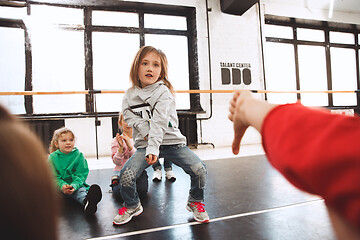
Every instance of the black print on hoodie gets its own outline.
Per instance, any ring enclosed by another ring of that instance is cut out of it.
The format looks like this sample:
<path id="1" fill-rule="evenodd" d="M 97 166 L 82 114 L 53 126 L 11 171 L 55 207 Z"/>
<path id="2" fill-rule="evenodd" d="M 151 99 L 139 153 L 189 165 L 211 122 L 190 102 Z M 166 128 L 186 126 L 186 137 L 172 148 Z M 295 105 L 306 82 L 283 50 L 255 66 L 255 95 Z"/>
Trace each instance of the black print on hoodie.
<path id="1" fill-rule="evenodd" d="M 152 114 L 153 112 L 151 108 L 149 103 L 143 103 L 145 104 L 133 105 L 135 106 L 130 106 L 130 108 L 135 115 L 139 116 L 144 119 L 149 120 L 150 120 L 153 114 Z"/>

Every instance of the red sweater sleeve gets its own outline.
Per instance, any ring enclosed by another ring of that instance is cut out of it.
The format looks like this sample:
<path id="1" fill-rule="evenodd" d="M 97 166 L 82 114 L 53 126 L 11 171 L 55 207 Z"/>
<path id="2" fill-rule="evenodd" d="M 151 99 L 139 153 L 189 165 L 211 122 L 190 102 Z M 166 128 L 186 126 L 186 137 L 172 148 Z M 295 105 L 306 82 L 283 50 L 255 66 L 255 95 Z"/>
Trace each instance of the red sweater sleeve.
<path id="1" fill-rule="evenodd" d="M 298 103 L 294 104 L 281 105 L 273 109 L 266 117 L 261 131 L 264 149 L 271 164 L 285 176 L 292 184 L 301 189 L 310 193 L 318 195 L 324 198 L 326 204 L 334 208 L 358 229 L 360 229 L 360 118 L 335 114 L 331 114 L 324 110 L 308 108 Z"/>

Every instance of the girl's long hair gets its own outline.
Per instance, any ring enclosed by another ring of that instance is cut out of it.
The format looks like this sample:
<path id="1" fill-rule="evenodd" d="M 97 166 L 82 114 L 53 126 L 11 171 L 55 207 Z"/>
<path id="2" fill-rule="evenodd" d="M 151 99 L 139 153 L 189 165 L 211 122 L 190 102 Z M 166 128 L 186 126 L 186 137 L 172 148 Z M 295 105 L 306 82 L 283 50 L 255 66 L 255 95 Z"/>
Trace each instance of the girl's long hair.
<path id="1" fill-rule="evenodd" d="M 120 135 L 122 134 L 124 130 L 122 126 L 122 124 L 124 121 L 124 117 L 122 113 L 120 112 L 119 111 L 118 123 L 118 127 Z"/>
<path id="2" fill-rule="evenodd" d="M 144 46 L 139 49 L 139 50 L 135 56 L 135 57 L 132 63 L 130 71 L 130 80 L 134 88 L 136 86 L 141 88 L 141 86 L 138 74 L 139 66 L 140 65 L 142 60 L 146 55 L 147 54 L 151 52 L 155 52 L 159 55 L 161 63 L 161 72 L 158 80 L 163 80 L 165 84 L 173 95 L 175 93 L 174 89 L 172 85 L 168 79 L 168 61 L 166 56 L 161 50 L 151 46 Z"/>
<path id="3" fill-rule="evenodd" d="M 65 127 L 63 127 L 54 131 L 54 132 L 49 148 L 49 153 L 51 153 L 57 150 L 59 148 L 56 145 L 56 143 L 58 143 L 59 138 L 61 134 L 68 133 L 68 132 L 72 134 L 72 135 L 75 140 L 75 136 L 73 132 L 69 129 Z"/>
<path id="4" fill-rule="evenodd" d="M 53 240 L 58 239 L 58 217 L 59 203 L 53 175 L 47 159 L 47 155 L 43 143 L 25 123 L 11 115 L 3 106 L 0 106 L 0 150 L 1 154 L 0 169 L 0 188 L 4 195 L 0 199 L 0 211 L 1 215 L 0 226 L 0 231 L 3 236 L 11 236 L 12 239 L 49 239 Z M 19 227 L 19 216 L 22 221 L 27 222 Z"/>

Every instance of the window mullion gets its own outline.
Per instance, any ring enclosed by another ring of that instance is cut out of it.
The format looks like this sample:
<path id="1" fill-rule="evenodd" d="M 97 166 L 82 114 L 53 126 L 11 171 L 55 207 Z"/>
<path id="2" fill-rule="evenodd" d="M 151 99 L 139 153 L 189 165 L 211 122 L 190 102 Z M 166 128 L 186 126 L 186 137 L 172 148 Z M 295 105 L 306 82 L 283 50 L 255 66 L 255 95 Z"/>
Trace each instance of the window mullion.
<path id="1" fill-rule="evenodd" d="M 299 62 L 298 49 L 297 34 L 297 30 L 296 25 L 293 25 L 293 42 L 294 50 L 295 64 L 296 82 L 296 89 L 299 90 L 300 90 L 300 84 L 299 67 Z M 300 93 L 297 93 L 297 99 L 300 100 Z"/>
<path id="2" fill-rule="evenodd" d="M 33 90 L 32 83 L 32 55 L 31 40 L 29 36 L 29 33 L 26 28 L 24 28 L 25 42 L 25 64 L 26 68 L 25 77 L 25 91 L 31 91 Z M 24 96 L 25 108 L 26 114 L 29 115 L 33 114 L 33 96 L 31 95 L 26 95 Z"/>
<path id="3" fill-rule="evenodd" d="M 92 23 L 91 19 L 92 11 L 90 8 L 86 7 L 85 9 L 84 7 L 84 24 L 85 28 L 84 33 L 84 50 L 85 58 L 85 90 L 93 90 L 93 65 L 92 44 Z M 95 112 L 94 111 L 94 96 L 93 94 L 89 94 L 87 95 L 86 96 L 86 112 L 91 113 Z"/>
<path id="4" fill-rule="evenodd" d="M 140 43 L 140 47 L 145 46 L 145 42 L 144 25 L 144 11 L 139 11 L 139 33 Z"/>
<path id="5" fill-rule="evenodd" d="M 359 90 L 360 88 L 360 69 L 359 54 L 360 48 L 359 50 L 359 45 L 358 36 L 360 33 L 356 31 L 354 31 L 355 44 L 355 48 L 356 64 L 357 83 L 357 90 Z M 357 99 L 357 107 L 355 111 L 359 114 L 360 114 L 360 94 L 358 91 L 356 95 Z"/>
<path id="6" fill-rule="evenodd" d="M 325 46 L 326 62 L 327 78 L 328 90 L 332 90 L 332 79 L 331 62 L 330 43 L 329 32 L 330 32 L 328 28 L 326 28 L 324 32 L 325 36 Z M 333 107 L 333 94 L 329 92 L 328 97 L 329 107 Z"/>

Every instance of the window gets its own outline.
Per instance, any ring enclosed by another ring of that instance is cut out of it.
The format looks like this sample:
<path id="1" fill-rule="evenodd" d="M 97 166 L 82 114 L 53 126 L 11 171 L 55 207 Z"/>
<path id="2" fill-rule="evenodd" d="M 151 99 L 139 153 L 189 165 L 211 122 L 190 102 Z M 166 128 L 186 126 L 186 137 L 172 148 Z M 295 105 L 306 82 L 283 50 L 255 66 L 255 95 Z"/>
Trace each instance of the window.
<path id="1" fill-rule="evenodd" d="M 123 94 L 95 94 L 93 90 L 125 90 L 130 87 L 129 74 L 131 63 L 138 49 L 145 45 L 152 45 L 164 51 L 168 58 L 169 64 L 169 79 L 176 90 L 199 89 L 197 64 L 190 64 L 190 59 L 196 59 L 196 29 L 194 29 L 195 9 L 190 7 L 111 1 L 97 5 L 62 5 L 61 1 L 46 4 L 33 2 L 24 2 L 22 8 L 16 8 L 0 6 L 0 50 L 2 54 L 0 61 L 1 80 L 0 85 L 3 91 L 77 91 L 90 90 L 90 94 L 45 95 L 23 96 L 0 96 L 0 101 L 9 107 L 13 113 L 31 115 L 89 115 L 96 111 L 106 115 L 114 115 L 120 110 Z M 177 109 L 195 111 L 201 109 L 199 97 L 197 101 L 190 101 L 190 94 L 177 94 Z M 5 79 L 12 79 L 11 84 Z"/>
<path id="2" fill-rule="evenodd" d="M 356 64 L 355 57 L 355 51 L 351 49 L 347 49 L 341 48 L 333 47 L 330 49 L 331 57 L 331 64 L 332 80 L 332 84 L 333 90 L 352 90 L 357 89 Z M 355 93 L 334 93 L 333 96 L 334 106 L 340 106 L 345 105 L 347 106 L 356 105 L 356 97 Z"/>
<path id="3" fill-rule="evenodd" d="M 93 32 L 93 63 L 94 89 L 100 89 L 113 90 L 126 89 L 131 87 L 129 76 L 129 70 L 134 56 L 140 45 L 138 34 L 115 33 L 103 32 Z M 96 94 L 97 111 L 102 112 L 120 111 L 123 94 Z M 120 44 L 125 42 L 128 44 Z"/>
<path id="4" fill-rule="evenodd" d="M 131 86 L 129 79 L 129 70 L 133 59 L 140 45 L 151 45 L 162 50 L 167 55 L 169 66 L 169 78 L 175 89 L 189 89 L 189 70 L 188 38 L 186 33 L 187 27 L 185 16 L 177 16 L 141 13 L 133 13 L 102 11 L 92 11 L 96 13 L 93 23 L 96 27 L 93 33 L 93 40 L 92 44 L 93 53 L 94 89 L 99 89 L 116 90 L 121 89 L 125 90 Z M 120 111 L 123 94 L 101 94 L 96 96 L 97 110 L 101 112 Z M 176 94 L 177 109 L 190 109 L 190 98 L 189 94 Z M 140 34 L 143 39 L 141 44 L 139 35 L 140 27 L 144 28 L 145 34 Z M 143 18 L 144 22 L 143 27 L 138 18 Z M 107 104 L 110 102 L 114 104 Z"/>
<path id="5" fill-rule="evenodd" d="M 359 62 L 359 54 L 355 54 L 359 51 L 359 26 L 344 24 L 338 24 L 295 19 L 291 18 L 282 18 L 271 16 L 265 16 L 266 22 L 264 29 L 266 40 L 265 46 L 266 86 L 267 90 L 279 90 L 290 91 L 294 90 L 307 91 L 324 91 L 328 90 L 341 91 L 354 91 L 354 93 L 334 93 L 330 94 L 324 93 L 270 93 L 266 95 L 270 102 L 279 103 L 288 103 L 300 100 L 304 105 L 313 106 L 323 106 L 331 108 L 355 108 L 358 104 L 355 91 L 359 89 L 359 70 L 356 66 Z"/>
<path id="6" fill-rule="evenodd" d="M 4 27 L 0 27 L 0 50 L 1 54 L 0 61 L 0 89 L 5 92 L 22 91 L 24 90 L 25 81 L 24 77 L 25 75 L 25 45 L 24 30 L 20 28 Z M 0 103 L 7 107 L 13 114 L 24 114 L 25 112 L 24 97 L 19 95 L 5 96 L 0 96 Z"/>
<path id="7" fill-rule="evenodd" d="M 32 81 L 33 91 L 82 91 L 85 89 L 84 68 L 84 30 L 75 28 L 83 24 L 83 11 L 78 9 L 40 5 L 31 5 L 31 15 L 29 16 L 31 23 L 28 27 L 31 34 L 32 68 Z M 85 101 L 85 95 L 81 94 L 62 95 L 33 95 L 33 113 L 38 114 L 61 113 L 86 112 Z M 69 28 L 64 28 L 60 26 L 66 26 Z"/>
<path id="8" fill-rule="evenodd" d="M 299 45 L 298 47 L 299 69 L 299 80 L 300 90 L 309 91 L 324 91 L 328 89 L 327 85 L 326 70 L 326 60 L 325 48 L 321 46 Z M 300 95 L 301 101 L 304 105 L 313 106 L 327 106 L 328 102 L 327 93 L 301 93 Z"/>
<path id="9" fill-rule="evenodd" d="M 133 27 L 138 28 L 139 26 L 139 17 L 138 13 L 126 12 L 103 11 L 98 11 L 94 10 L 93 12 L 92 10 L 92 24 L 98 26 L 107 26 L 128 27 Z"/>
<path id="10" fill-rule="evenodd" d="M 265 51 L 267 69 L 271 69 L 271 71 L 267 71 L 267 77 L 266 86 L 268 90 L 278 90 L 283 91 L 292 90 L 296 90 L 296 82 L 295 65 L 291 62 L 286 59 L 293 59 L 294 55 L 293 46 L 290 44 L 284 44 L 278 45 L 277 43 L 267 42 L 266 45 L 266 53 Z M 292 93 L 269 93 L 267 96 L 269 101 L 275 103 L 281 103 L 286 102 L 290 103 L 296 102 L 296 94 Z M 272 60 L 270 56 L 277 56 L 277 60 Z"/>
<path id="11" fill-rule="evenodd" d="M 175 89 L 189 89 L 189 81 L 183 81 L 189 78 L 188 64 L 188 53 L 187 38 L 184 36 L 170 36 L 155 34 L 145 34 L 145 45 L 151 45 L 162 50 L 166 55 L 168 60 L 169 68 L 169 79 Z M 182 94 L 175 94 L 177 107 L 179 109 L 190 109 L 190 101 L 189 94 L 182 93 Z M 180 52 L 179 49 L 183 49 Z M 176 48 L 173 47 L 175 44 Z"/>
<path id="12" fill-rule="evenodd" d="M 144 27 L 147 28 L 166 29 L 183 30 L 187 30 L 187 27 L 186 18 L 181 16 L 160 15 L 157 14 L 144 14 L 144 20 L 145 24 Z"/>
<path id="13" fill-rule="evenodd" d="M 84 41 L 83 32 L 79 31 L 67 31 L 60 29 L 52 29 L 44 32 L 42 27 L 41 32 L 32 32 L 32 55 L 33 69 L 32 82 L 34 91 L 82 91 L 85 89 L 84 70 Z M 33 105 L 35 114 L 58 113 L 85 112 L 85 95 L 80 94 L 63 95 L 33 95 Z"/>
<path id="14" fill-rule="evenodd" d="M 325 41 L 325 37 L 324 32 L 323 30 L 319 30 L 302 28 L 297 28 L 297 39 L 299 40 L 312 41 L 319 42 L 323 42 Z"/>

